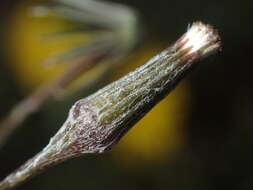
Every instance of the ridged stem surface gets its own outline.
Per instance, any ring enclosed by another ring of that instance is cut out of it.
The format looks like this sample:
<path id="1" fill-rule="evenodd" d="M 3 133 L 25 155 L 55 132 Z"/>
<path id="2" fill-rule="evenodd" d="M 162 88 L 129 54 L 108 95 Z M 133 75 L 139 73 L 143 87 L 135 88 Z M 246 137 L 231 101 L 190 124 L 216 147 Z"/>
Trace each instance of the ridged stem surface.
<path id="1" fill-rule="evenodd" d="M 77 156 L 88 154 L 101 153 L 109 149 L 139 120 L 156 104 L 169 93 L 197 62 L 204 57 L 213 53 L 220 49 L 220 39 L 218 33 L 210 26 L 196 21 L 191 27 L 178 41 L 142 66 L 137 69 L 86 98 L 80 100 L 74 104 L 70 110 L 67 120 L 45 148 L 41 152 L 3 180 L 0 184 L 0 190 L 11 189 L 50 167 L 61 162 Z"/>

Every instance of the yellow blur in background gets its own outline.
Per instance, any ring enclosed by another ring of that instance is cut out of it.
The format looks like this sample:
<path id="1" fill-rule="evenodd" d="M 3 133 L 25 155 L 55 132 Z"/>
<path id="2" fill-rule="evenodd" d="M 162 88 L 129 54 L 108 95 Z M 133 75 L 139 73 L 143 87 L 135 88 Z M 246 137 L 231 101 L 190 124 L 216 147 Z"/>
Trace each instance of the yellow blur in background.
<path id="1" fill-rule="evenodd" d="M 64 71 L 69 63 L 69 61 L 62 61 L 55 63 L 50 63 L 54 58 L 56 56 L 70 49 L 88 42 L 97 35 L 90 33 L 79 33 L 77 32 L 72 34 L 55 36 L 55 37 L 49 36 L 61 32 L 63 32 L 77 26 L 65 21 L 52 12 L 43 12 L 46 10 L 40 10 L 34 9 L 34 5 L 36 5 L 36 1 L 24 1 L 23 3 L 19 3 L 13 11 L 8 21 L 6 32 L 7 55 L 9 59 L 9 65 L 8 65 L 13 72 L 17 82 L 22 86 L 25 92 L 29 91 L 53 79 Z M 104 72 L 108 65 L 107 62 L 103 64 L 100 64 L 72 83 L 69 88 L 73 90 L 80 88 L 84 83 L 83 81 L 89 82 L 94 80 Z M 46 14 L 44 15 L 37 15 L 39 14 Z"/>
<path id="2" fill-rule="evenodd" d="M 26 1 L 16 7 L 9 21 L 7 32 L 8 34 L 6 40 L 8 55 L 10 58 L 10 67 L 17 81 L 24 90 L 26 92 L 39 86 L 43 83 L 50 81 L 56 76 L 63 72 L 69 63 L 66 62 L 49 65 L 44 64 L 49 58 L 68 49 L 89 41 L 95 35 L 79 33 L 71 35 L 62 36 L 54 40 L 49 41 L 42 38 L 48 34 L 61 31 L 71 27 L 71 24 L 65 22 L 53 15 L 35 18 L 31 16 L 31 12 L 32 1 Z M 119 143 L 112 155 L 115 161 L 125 168 L 134 168 L 136 165 L 147 164 L 154 161 L 158 162 L 168 158 L 171 154 L 184 146 L 184 124 L 187 119 L 187 111 L 190 99 L 189 94 L 189 87 L 185 81 L 164 100 L 160 103 L 150 112 L 136 125 L 126 135 Z M 163 44 L 156 42 L 151 42 L 144 45 L 118 67 L 111 79 L 115 79 L 143 64 L 163 48 Z M 106 64 L 98 64 L 100 65 L 87 72 L 73 84 L 76 89 L 81 88 L 80 84 L 84 84 L 95 79 L 102 74 L 107 66 Z"/>

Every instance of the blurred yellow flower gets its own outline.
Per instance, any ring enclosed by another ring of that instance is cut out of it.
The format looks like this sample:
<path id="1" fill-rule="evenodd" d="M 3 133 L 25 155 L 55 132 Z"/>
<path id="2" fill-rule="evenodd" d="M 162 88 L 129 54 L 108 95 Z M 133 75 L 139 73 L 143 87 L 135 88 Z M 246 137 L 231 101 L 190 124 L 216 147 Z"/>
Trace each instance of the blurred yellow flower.
<path id="1" fill-rule="evenodd" d="M 6 36 L 5 40 L 7 56 L 9 59 L 9 67 L 14 73 L 14 77 L 16 77 L 16 81 L 21 85 L 25 92 L 38 86 L 45 82 L 49 81 L 62 72 L 63 72 L 67 64 L 72 64 L 65 61 L 57 62 L 57 64 L 46 64 L 49 60 L 60 53 L 64 52 L 68 49 L 87 42 L 95 36 L 91 33 L 76 33 L 55 37 L 48 36 L 58 32 L 59 32 L 71 29 L 71 23 L 64 21 L 51 12 L 50 11 L 47 15 L 37 16 L 32 12 L 34 11 L 33 6 L 36 5 L 36 1 L 26 1 L 17 5 L 15 9 L 13 10 L 8 22 L 6 30 Z M 97 66 L 93 69 L 87 72 L 77 80 L 70 85 L 74 88 L 80 88 L 80 85 L 85 85 L 83 81 L 89 82 L 93 80 L 103 72 L 108 65 L 105 63 Z"/>

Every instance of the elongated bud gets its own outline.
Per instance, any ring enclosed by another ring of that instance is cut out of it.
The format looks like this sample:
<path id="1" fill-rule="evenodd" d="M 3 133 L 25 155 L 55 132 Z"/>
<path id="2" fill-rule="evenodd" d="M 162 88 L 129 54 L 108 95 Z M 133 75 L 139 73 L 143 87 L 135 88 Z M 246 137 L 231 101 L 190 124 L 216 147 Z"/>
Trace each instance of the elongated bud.
<path id="1" fill-rule="evenodd" d="M 80 100 L 74 104 L 65 123 L 57 133 L 50 141 L 47 147 L 18 170 L 5 179 L 2 183 L 2 187 L 14 186 L 22 181 L 24 181 L 41 171 L 50 166 L 70 158 L 90 153 L 102 153 L 114 144 L 139 120 L 157 103 L 168 94 L 193 66 L 197 61 L 206 56 L 219 50 L 221 45 L 218 33 L 210 26 L 196 21 L 190 28 L 178 41 L 142 66 L 115 82 L 110 84 L 92 95 L 86 98 Z M 13 182 L 20 181 L 17 183 Z"/>

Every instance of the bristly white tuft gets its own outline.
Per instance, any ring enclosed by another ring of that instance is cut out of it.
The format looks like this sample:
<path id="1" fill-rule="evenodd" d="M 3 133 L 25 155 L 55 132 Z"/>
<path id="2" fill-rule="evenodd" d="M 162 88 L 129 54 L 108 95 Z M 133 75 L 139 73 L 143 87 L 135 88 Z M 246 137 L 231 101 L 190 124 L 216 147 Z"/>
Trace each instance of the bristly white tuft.
<path id="1" fill-rule="evenodd" d="M 181 48 L 181 50 L 189 49 L 188 54 L 197 53 L 201 53 L 202 55 L 211 53 L 216 50 L 218 50 L 221 45 L 220 42 L 220 37 L 217 31 L 210 25 L 204 24 L 201 22 L 194 22 L 182 38 L 183 45 Z"/>

